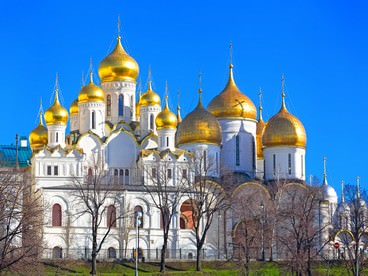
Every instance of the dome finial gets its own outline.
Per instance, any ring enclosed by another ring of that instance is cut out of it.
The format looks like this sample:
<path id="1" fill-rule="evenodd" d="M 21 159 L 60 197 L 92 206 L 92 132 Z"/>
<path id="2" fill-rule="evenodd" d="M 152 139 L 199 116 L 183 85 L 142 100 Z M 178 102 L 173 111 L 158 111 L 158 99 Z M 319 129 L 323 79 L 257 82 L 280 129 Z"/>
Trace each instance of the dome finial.
<path id="1" fill-rule="evenodd" d="M 166 79 L 165 88 L 165 109 L 168 109 L 168 82 Z"/>
<path id="2" fill-rule="evenodd" d="M 93 66 L 92 57 L 90 57 L 90 65 L 89 69 L 90 77 L 90 83 L 93 83 Z"/>
<path id="3" fill-rule="evenodd" d="M 55 92 L 54 103 L 59 103 L 59 86 L 58 77 L 58 73 L 56 72 L 55 87 Z"/>
<path id="4" fill-rule="evenodd" d="M 358 175 L 356 178 L 357 183 L 356 184 L 356 193 L 357 199 L 360 199 L 360 178 Z"/>
<path id="5" fill-rule="evenodd" d="M 199 90 L 198 88 L 199 96 L 199 103 L 203 104 L 202 103 L 202 73 L 200 70 L 198 75 L 199 81 Z"/>
<path id="6" fill-rule="evenodd" d="M 344 189 L 344 180 L 342 180 L 341 183 L 341 201 L 344 202 L 345 202 Z"/>
<path id="7" fill-rule="evenodd" d="M 148 90 L 152 90 L 152 78 L 151 67 L 149 64 L 148 71 Z"/>
<path id="8" fill-rule="evenodd" d="M 81 87 L 85 86 L 85 80 L 84 76 L 84 72 L 82 69 L 82 74 L 81 83 Z"/>
<path id="9" fill-rule="evenodd" d="M 230 61 L 229 68 L 233 68 L 233 52 L 232 41 L 230 40 L 229 48 L 230 52 Z"/>
<path id="10" fill-rule="evenodd" d="M 182 120 L 180 112 L 181 108 L 180 107 L 180 88 L 178 88 L 177 97 L 177 120 L 179 124 Z"/>
<path id="11" fill-rule="evenodd" d="M 117 28 L 118 35 L 118 39 L 120 39 L 120 31 L 121 33 L 120 26 L 121 24 L 120 19 L 120 15 L 118 15 Z"/>
<path id="12" fill-rule="evenodd" d="M 140 76 L 138 84 L 138 91 L 139 99 L 142 95 L 142 80 Z"/>
<path id="13" fill-rule="evenodd" d="M 259 103 L 260 101 L 259 110 L 259 120 L 262 120 L 263 122 L 262 109 L 263 111 L 262 102 L 262 89 L 260 86 L 259 93 Z"/>
<path id="14" fill-rule="evenodd" d="M 43 125 L 42 114 L 43 116 L 43 111 L 42 100 L 42 96 L 40 99 L 39 117 L 39 124 L 42 125 Z"/>
<path id="15" fill-rule="evenodd" d="M 284 89 L 285 79 L 284 74 L 283 72 L 281 80 L 282 86 L 282 109 L 286 109 L 285 100 L 285 93 Z"/>
<path id="16" fill-rule="evenodd" d="M 323 181 L 323 185 L 328 185 L 327 181 L 326 166 L 326 162 L 327 158 L 325 157 L 323 158 L 324 162 L 324 168 Z"/>

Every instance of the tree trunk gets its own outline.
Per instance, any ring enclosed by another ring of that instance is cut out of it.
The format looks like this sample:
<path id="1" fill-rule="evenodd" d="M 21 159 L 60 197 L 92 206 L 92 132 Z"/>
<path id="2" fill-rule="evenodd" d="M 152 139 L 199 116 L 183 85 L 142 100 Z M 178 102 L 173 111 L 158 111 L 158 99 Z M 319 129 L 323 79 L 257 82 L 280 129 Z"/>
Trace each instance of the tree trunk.
<path id="1" fill-rule="evenodd" d="M 199 247 L 197 247 L 197 251 L 196 262 L 196 271 L 201 271 L 202 267 L 201 258 L 201 248 Z"/>
<path id="2" fill-rule="evenodd" d="M 91 270 L 90 274 L 92 275 L 96 275 L 97 273 L 96 263 L 97 255 L 97 228 L 93 228 L 93 234 L 92 232 L 93 237 L 92 246 L 92 259 Z"/>
<path id="3" fill-rule="evenodd" d="M 96 260 L 97 254 L 93 252 L 92 255 L 92 269 L 90 273 L 92 275 L 96 275 L 97 271 L 96 270 Z"/>
<path id="4" fill-rule="evenodd" d="M 168 234 L 164 233 L 164 240 L 161 252 L 160 270 L 161 273 L 165 272 L 166 260 L 166 256 L 167 244 Z"/>

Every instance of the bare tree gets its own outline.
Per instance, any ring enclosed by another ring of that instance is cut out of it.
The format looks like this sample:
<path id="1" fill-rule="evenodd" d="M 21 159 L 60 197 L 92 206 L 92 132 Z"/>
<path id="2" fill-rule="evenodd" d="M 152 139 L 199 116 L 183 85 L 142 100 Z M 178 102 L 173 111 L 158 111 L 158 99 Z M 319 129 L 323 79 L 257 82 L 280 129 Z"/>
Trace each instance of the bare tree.
<path id="1" fill-rule="evenodd" d="M 335 240 L 341 243 L 342 247 L 339 249 L 341 258 L 345 260 L 348 275 L 363 275 L 366 264 L 366 258 L 364 253 L 367 249 L 368 239 L 368 212 L 366 203 L 367 198 L 367 194 L 366 190 L 360 191 L 359 182 L 358 182 L 357 186 L 351 185 L 345 185 L 345 203 L 348 207 L 344 211 L 339 214 L 340 218 L 340 229 Z"/>
<path id="2" fill-rule="evenodd" d="M 196 270 L 201 272 L 201 262 L 202 256 L 201 252 L 206 240 L 207 234 L 211 226 L 215 216 L 220 216 L 220 214 L 228 205 L 226 190 L 210 176 L 215 169 L 215 163 L 205 155 L 205 152 L 197 152 L 192 165 L 192 171 L 197 175 L 195 178 L 195 184 L 186 190 L 186 195 L 188 196 L 191 207 L 191 213 L 196 240 Z"/>
<path id="3" fill-rule="evenodd" d="M 174 163 L 164 159 L 160 159 L 157 161 L 146 162 L 142 167 L 142 171 L 144 175 L 144 180 L 143 185 L 147 195 L 149 196 L 153 204 L 153 206 L 159 209 L 161 217 L 161 226 L 163 233 L 163 243 L 161 251 L 160 272 L 164 272 L 166 263 L 166 253 L 167 251 L 170 226 L 172 219 L 177 213 L 178 206 L 188 186 L 190 176 L 188 175 L 188 170 L 184 163 L 179 166 L 174 166 Z M 182 172 L 186 169 L 186 173 Z"/>
<path id="4" fill-rule="evenodd" d="M 278 240 L 282 246 L 283 252 L 288 260 L 293 273 L 296 275 L 311 275 L 311 261 L 318 255 L 320 246 L 319 243 L 319 237 L 325 226 L 320 227 L 318 223 L 319 205 L 321 196 L 319 188 L 309 187 L 302 184 L 293 183 L 291 184 L 286 184 L 281 194 L 280 205 L 277 216 L 277 236 Z"/>
<path id="5" fill-rule="evenodd" d="M 2 169 L 0 173 L 0 272 L 4 270 L 16 271 L 22 270 L 26 264 L 36 264 L 42 248 L 42 227 L 43 223 L 42 216 L 43 211 L 40 199 L 40 195 L 33 190 L 33 184 L 28 174 L 24 171 L 6 169 Z"/>
<path id="6" fill-rule="evenodd" d="M 91 268 L 91 275 L 97 275 L 96 265 L 97 257 L 104 243 L 108 237 L 112 229 L 116 227 L 117 220 L 121 218 L 117 216 L 116 207 L 118 190 L 116 186 L 110 184 L 110 179 L 100 165 L 95 164 L 88 169 L 88 175 L 82 178 L 74 177 L 73 182 L 75 191 L 74 195 L 77 205 L 81 206 L 75 215 L 78 218 L 84 215 L 88 215 L 91 220 L 90 224 L 92 245 L 92 250 L 91 255 L 92 259 Z M 106 225 L 102 224 L 106 220 Z"/>

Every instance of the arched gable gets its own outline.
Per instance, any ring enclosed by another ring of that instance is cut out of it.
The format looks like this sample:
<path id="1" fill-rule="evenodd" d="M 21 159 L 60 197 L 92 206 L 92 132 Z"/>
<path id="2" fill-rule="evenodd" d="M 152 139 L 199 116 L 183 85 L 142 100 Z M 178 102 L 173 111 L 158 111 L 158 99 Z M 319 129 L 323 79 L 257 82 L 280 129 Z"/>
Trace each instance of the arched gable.
<path id="1" fill-rule="evenodd" d="M 118 131 L 120 132 L 114 133 L 110 136 L 106 142 L 106 161 L 109 167 L 122 168 L 130 168 L 135 166 L 136 159 L 138 154 L 137 149 L 137 145 L 136 141 L 134 137 L 128 133 L 124 131 Z"/>

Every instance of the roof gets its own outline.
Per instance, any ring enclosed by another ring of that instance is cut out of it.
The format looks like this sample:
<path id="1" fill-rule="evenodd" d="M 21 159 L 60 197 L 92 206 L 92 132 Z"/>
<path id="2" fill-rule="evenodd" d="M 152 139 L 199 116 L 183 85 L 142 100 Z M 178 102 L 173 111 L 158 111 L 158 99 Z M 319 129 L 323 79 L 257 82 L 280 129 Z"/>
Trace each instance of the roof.
<path id="1" fill-rule="evenodd" d="M 16 145 L 12 144 L 8 145 L 0 145 L 0 167 L 16 167 Z M 20 168 L 22 168 L 26 167 L 30 165 L 30 160 L 32 155 L 32 151 L 29 145 L 29 143 L 27 137 L 22 136 L 19 140 L 20 142 L 18 148 L 18 163 Z"/>

